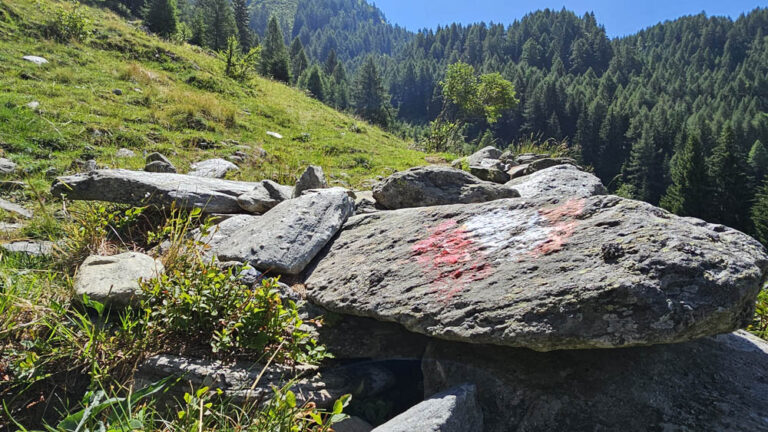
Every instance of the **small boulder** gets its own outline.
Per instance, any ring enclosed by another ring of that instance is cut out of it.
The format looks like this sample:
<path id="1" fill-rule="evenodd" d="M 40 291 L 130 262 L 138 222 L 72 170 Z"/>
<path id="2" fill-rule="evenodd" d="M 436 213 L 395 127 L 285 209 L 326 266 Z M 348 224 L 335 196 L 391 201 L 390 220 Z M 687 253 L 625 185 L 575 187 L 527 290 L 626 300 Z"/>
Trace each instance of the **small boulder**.
<path id="1" fill-rule="evenodd" d="M 130 158 L 135 156 L 135 152 L 129 149 L 125 148 L 121 148 L 116 152 L 115 156 L 119 158 Z"/>
<path id="2" fill-rule="evenodd" d="M 123 91 L 120 89 L 116 88 L 112 90 L 112 93 L 117 96 L 121 96 L 123 95 Z"/>
<path id="3" fill-rule="evenodd" d="M 435 395 L 373 430 L 375 432 L 483 432 L 483 414 L 477 399 L 477 391 L 475 385 L 465 384 Z"/>
<path id="4" fill-rule="evenodd" d="M 500 160 L 494 159 L 484 159 L 478 164 L 474 165 L 470 165 L 469 169 L 471 174 L 483 180 L 498 183 L 506 183 L 511 178 L 505 171 L 505 166 Z"/>
<path id="5" fill-rule="evenodd" d="M 333 424 L 333 432 L 371 432 L 374 428 L 369 423 L 364 420 L 360 418 L 355 416 L 351 416 L 341 422 Z"/>
<path id="6" fill-rule="evenodd" d="M 144 170 L 148 172 L 159 173 L 176 173 L 177 170 L 170 160 L 163 155 L 157 152 L 147 154 L 146 161 L 146 165 Z"/>
<path id="7" fill-rule="evenodd" d="M 555 166 L 568 164 L 576 166 L 576 162 L 570 158 L 540 158 L 533 160 L 511 168 L 508 172 L 510 179 L 514 179 L 523 176 L 529 175 L 542 170 Z"/>
<path id="8" fill-rule="evenodd" d="M 265 213 L 280 203 L 291 198 L 293 194 L 293 188 L 281 185 L 269 180 L 264 180 L 256 184 L 254 189 L 242 195 L 237 199 L 238 203 L 242 209 L 250 213 L 257 214 L 261 214 Z"/>
<path id="9" fill-rule="evenodd" d="M 467 161 L 470 166 L 475 165 L 479 165 L 482 160 L 487 159 L 497 159 L 497 160 L 501 157 L 502 153 L 500 150 L 492 146 L 488 146 L 478 151 L 467 158 Z"/>
<path id="10" fill-rule="evenodd" d="M 484 202 L 505 198 L 511 198 L 519 196 L 516 191 L 490 182 L 483 181 L 468 173 L 457 169 L 441 166 L 424 166 L 393 174 L 373 188 L 373 196 L 378 204 L 387 209 L 397 209 L 415 207 L 422 207 L 451 204 L 464 204 Z"/>
<path id="11" fill-rule="evenodd" d="M 321 189 L 328 187 L 322 167 L 309 165 L 298 180 L 293 191 L 293 197 L 296 198 L 302 195 L 302 193 L 308 190 Z"/>
<path id="12" fill-rule="evenodd" d="M 112 256 L 90 256 L 82 264 L 75 278 L 74 287 L 77 298 L 87 294 L 90 299 L 116 306 L 125 306 L 133 303 L 140 298 L 142 292 L 138 281 L 153 279 L 164 271 L 164 266 L 160 261 L 146 255 L 135 252 L 129 252 L 118 255 Z"/>
<path id="13" fill-rule="evenodd" d="M 26 55 L 28 56 L 23 56 L 22 59 L 35 64 L 39 66 L 48 63 L 48 60 L 42 57 L 38 56 L 30 55 Z"/>
<path id="14" fill-rule="evenodd" d="M 188 174 L 192 176 L 214 178 L 224 178 L 226 174 L 232 171 L 237 171 L 239 170 L 238 166 L 233 163 L 223 159 L 217 158 L 195 163 L 191 165 L 192 171 Z"/>
<path id="15" fill-rule="evenodd" d="M 271 137 L 277 139 L 283 139 L 283 136 L 280 134 L 276 132 L 271 131 L 267 131 L 266 134 Z"/>
<path id="16" fill-rule="evenodd" d="M 593 175 L 583 171 L 573 165 L 557 165 L 510 181 L 505 185 L 518 191 L 522 198 L 556 198 L 560 197 L 585 198 L 597 195 L 606 195 L 607 191 L 600 179 Z"/>
<path id="17" fill-rule="evenodd" d="M 6 158 L 0 158 L 0 175 L 8 175 L 14 173 L 17 169 L 17 164 Z"/>

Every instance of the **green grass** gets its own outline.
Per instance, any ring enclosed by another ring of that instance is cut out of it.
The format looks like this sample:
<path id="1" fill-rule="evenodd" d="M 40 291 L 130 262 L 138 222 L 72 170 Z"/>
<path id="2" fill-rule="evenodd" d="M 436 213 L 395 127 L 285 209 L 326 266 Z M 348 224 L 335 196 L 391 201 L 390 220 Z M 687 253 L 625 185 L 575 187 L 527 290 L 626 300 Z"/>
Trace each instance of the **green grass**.
<path id="1" fill-rule="evenodd" d="M 336 111 L 290 87 L 258 77 L 242 84 L 224 77 L 222 61 L 200 48 L 166 42 L 146 34 L 108 11 L 86 8 L 86 13 L 95 25 L 93 35 L 84 42 L 61 43 L 43 38 L 45 25 L 54 18 L 61 3 L 49 1 L 11 0 L 2 2 L 0 17 L 0 106 L 0 140 L 6 156 L 18 163 L 33 177 L 39 177 L 52 166 L 64 172 L 74 159 L 94 154 L 98 163 L 113 167 L 138 169 L 143 166 L 142 151 L 164 151 L 183 173 L 192 162 L 208 157 L 227 156 L 239 150 L 252 155 L 257 147 L 263 147 L 270 156 L 265 160 L 253 158 L 244 163 L 237 177 L 244 180 L 273 179 L 290 184 L 307 164 L 321 165 L 330 176 L 342 176 L 352 187 L 375 176 L 425 163 L 425 154 L 411 149 L 406 142 L 350 116 Z M 137 157 L 128 160 L 116 159 L 113 155 L 120 146 L 137 151 Z M 21 59 L 25 55 L 44 56 L 50 63 L 39 67 Z M 228 142 L 217 149 L 201 151 L 194 144 L 203 140 L 215 143 Z M 266 131 L 276 131 L 286 138 L 279 140 L 266 136 Z M 41 103 L 37 111 L 26 107 L 32 100 Z M 123 90 L 123 96 L 113 94 L 113 89 Z M 309 141 L 297 139 L 309 133 Z M 360 125 L 362 133 L 352 132 Z"/>

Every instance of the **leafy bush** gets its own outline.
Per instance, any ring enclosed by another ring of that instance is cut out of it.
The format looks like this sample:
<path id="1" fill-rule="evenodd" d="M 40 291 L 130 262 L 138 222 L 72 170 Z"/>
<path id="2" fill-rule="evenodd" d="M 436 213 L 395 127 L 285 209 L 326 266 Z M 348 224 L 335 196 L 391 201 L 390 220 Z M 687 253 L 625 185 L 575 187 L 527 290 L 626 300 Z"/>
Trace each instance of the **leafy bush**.
<path id="1" fill-rule="evenodd" d="M 768 290 L 764 289 L 759 293 L 757 301 L 756 311 L 753 324 L 747 329 L 756 335 L 764 339 L 768 339 Z"/>
<path id="2" fill-rule="evenodd" d="M 218 55 L 225 61 L 225 74 L 229 77 L 239 81 L 245 81 L 250 78 L 255 71 L 260 61 L 261 55 L 261 46 L 250 49 L 247 53 L 243 53 L 237 38 L 234 36 L 230 36 L 227 41 L 227 48 Z"/>
<path id="3" fill-rule="evenodd" d="M 93 27 L 91 20 L 78 1 L 67 3 L 55 9 L 54 18 L 48 22 L 45 28 L 46 35 L 61 42 L 65 42 L 73 40 L 80 41 L 85 41 L 92 35 Z"/>

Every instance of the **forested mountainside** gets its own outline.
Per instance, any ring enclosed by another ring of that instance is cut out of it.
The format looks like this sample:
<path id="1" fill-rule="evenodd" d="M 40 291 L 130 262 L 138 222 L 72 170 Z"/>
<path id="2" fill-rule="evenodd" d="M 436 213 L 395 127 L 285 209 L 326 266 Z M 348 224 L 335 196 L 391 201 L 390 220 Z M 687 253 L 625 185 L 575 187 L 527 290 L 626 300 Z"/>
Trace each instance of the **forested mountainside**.
<path id="1" fill-rule="evenodd" d="M 337 54 L 351 72 L 362 57 L 374 54 L 399 123 L 426 127 L 444 112 L 446 105 L 440 85 L 448 65 L 462 61 L 484 73 L 499 72 L 514 84 L 519 103 L 491 125 L 483 118 L 463 125 L 462 140 L 444 143 L 445 149 L 462 152 L 493 141 L 499 148 L 534 137 L 568 142 L 584 164 L 591 166 L 613 192 L 661 205 L 680 214 L 697 216 L 752 232 L 768 241 L 768 229 L 760 214 L 751 215 L 752 204 L 762 195 L 758 193 L 768 167 L 768 155 L 764 143 L 768 142 L 768 61 L 768 9 L 757 9 L 735 20 L 698 14 L 659 24 L 628 37 L 610 40 L 592 13 L 580 17 L 569 11 L 539 10 L 510 25 L 496 24 L 452 25 L 403 37 L 392 25 L 373 32 L 371 25 L 356 27 L 355 42 L 375 33 L 379 42 L 396 48 L 390 56 L 385 48 L 367 49 L 364 43 L 342 44 L 336 36 L 345 32 L 335 21 L 361 10 L 359 2 L 313 1 L 311 7 L 298 7 L 301 22 L 324 22 L 308 31 L 293 27 L 293 34 L 312 34 L 301 38 L 312 62 L 324 63 Z M 339 85 L 331 76 L 334 67 L 326 68 L 328 88 Z"/>

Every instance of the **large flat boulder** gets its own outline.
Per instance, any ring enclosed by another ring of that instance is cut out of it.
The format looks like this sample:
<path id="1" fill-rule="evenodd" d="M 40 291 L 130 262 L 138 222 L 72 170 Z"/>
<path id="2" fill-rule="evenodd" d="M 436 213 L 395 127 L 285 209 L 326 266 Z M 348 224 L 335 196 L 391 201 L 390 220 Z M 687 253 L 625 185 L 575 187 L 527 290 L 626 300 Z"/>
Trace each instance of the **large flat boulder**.
<path id="1" fill-rule="evenodd" d="M 250 191 L 255 187 L 254 183 L 215 179 L 168 173 L 153 173 L 125 170 L 97 170 L 91 172 L 58 178 L 52 187 L 52 194 L 56 196 L 65 196 L 70 199 L 77 200 L 103 201 L 136 205 L 152 204 L 166 206 L 176 203 L 177 207 L 185 209 L 200 208 L 209 213 L 218 213 L 229 214 L 243 212 L 237 200 L 238 197 Z"/>
<path id="2" fill-rule="evenodd" d="M 350 219 L 306 281 L 309 300 L 331 311 L 401 323 L 409 330 L 442 339 L 522 347 L 543 351 L 563 349 L 609 348 L 682 342 L 714 334 L 734 331 L 751 321 L 757 294 L 765 281 L 768 259 L 765 249 L 751 237 L 732 229 L 694 219 L 681 218 L 645 203 L 609 196 L 560 200 L 500 200 L 481 204 L 410 209 L 361 215 Z"/>
<path id="3" fill-rule="evenodd" d="M 592 174 L 583 171 L 573 165 L 557 165 L 526 176 L 514 179 L 506 183 L 507 186 L 518 191 L 522 198 L 557 198 L 561 197 L 582 198 L 607 194 L 607 191 L 600 179 Z"/>
<path id="4" fill-rule="evenodd" d="M 246 225 L 226 242 L 211 250 L 222 261 L 236 261 L 246 263 L 261 271 L 293 275 L 300 273 L 336 234 L 345 222 L 354 212 L 354 201 L 344 189 L 334 188 L 308 193 L 298 198 L 284 201 L 253 222 Z"/>
<path id="5" fill-rule="evenodd" d="M 375 432 L 484 432 L 483 425 L 483 415 L 477 400 L 477 391 L 475 385 L 465 384 L 433 396 L 373 430 Z"/>
<path id="6" fill-rule="evenodd" d="M 477 203 L 520 196 L 516 191 L 497 184 L 481 180 L 470 174 L 458 169 L 442 166 L 425 166 L 411 169 L 393 174 L 374 187 L 373 195 L 377 203 L 385 209 L 395 209 L 434 206 L 452 204 L 462 204 Z"/>
<path id="7" fill-rule="evenodd" d="M 432 341 L 422 362 L 425 394 L 442 391 L 469 381 L 476 384 L 486 432 L 654 431 L 768 431 L 768 417 L 765 413 L 768 399 L 768 343 L 745 332 L 739 332 L 678 344 L 608 350 L 561 351 L 541 353 L 523 349 Z"/>
<path id="8" fill-rule="evenodd" d="M 112 256 L 88 256 L 79 269 L 74 282 L 75 293 L 78 298 L 86 294 L 90 299 L 116 306 L 125 306 L 134 303 L 141 298 L 140 281 L 153 279 L 164 271 L 164 266 L 160 261 L 146 255 L 135 252 L 129 252 Z"/>

